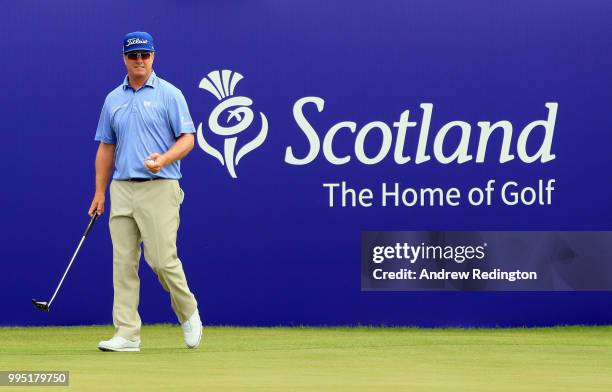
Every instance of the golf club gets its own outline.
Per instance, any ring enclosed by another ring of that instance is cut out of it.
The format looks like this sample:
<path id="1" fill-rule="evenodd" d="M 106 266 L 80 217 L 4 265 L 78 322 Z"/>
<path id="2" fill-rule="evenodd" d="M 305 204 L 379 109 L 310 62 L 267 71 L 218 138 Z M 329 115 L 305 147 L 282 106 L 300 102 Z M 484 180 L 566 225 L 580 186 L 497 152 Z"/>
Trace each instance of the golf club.
<path id="1" fill-rule="evenodd" d="M 93 224 L 98 217 L 99 216 L 97 212 L 94 212 L 77 247 L 57 287 L 51 298 L 48 302 L 40 301 L 35 300 L 37 299 L 32 299 L 32 302 L 36 308 L 42 311 L 49 312 L 51 305 L 55 298 L 69 270 L 87 235 Z"/>

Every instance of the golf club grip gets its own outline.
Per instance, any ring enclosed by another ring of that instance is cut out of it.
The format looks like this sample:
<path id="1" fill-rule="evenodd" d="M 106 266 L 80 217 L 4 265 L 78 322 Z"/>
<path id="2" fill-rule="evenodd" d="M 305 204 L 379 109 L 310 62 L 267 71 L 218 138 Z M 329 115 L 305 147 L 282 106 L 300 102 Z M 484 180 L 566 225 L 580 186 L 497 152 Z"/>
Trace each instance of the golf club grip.
<path id="1" fill-rule="evenodd" d="M 91 219 L 84 232 L 83 237 L 85 237 L 87 236 L 89 231 L 93 225 L 93 224 L 98 217 L 99 216 L 97 212 L 94 212 L 94 214 Z"/>

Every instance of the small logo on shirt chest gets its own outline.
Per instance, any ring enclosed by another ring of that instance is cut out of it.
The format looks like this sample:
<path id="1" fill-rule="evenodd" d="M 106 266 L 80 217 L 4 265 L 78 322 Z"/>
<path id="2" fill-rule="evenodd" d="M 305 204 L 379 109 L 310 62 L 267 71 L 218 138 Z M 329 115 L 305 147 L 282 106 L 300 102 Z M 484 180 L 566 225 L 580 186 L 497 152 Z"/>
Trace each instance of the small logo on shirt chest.
<path id="1" fill-rule="evenodd" d="M 146 108 L 156 108 L 158 107 L 158 103 L 154 101 L 143 100 L 143 106 Z"/>

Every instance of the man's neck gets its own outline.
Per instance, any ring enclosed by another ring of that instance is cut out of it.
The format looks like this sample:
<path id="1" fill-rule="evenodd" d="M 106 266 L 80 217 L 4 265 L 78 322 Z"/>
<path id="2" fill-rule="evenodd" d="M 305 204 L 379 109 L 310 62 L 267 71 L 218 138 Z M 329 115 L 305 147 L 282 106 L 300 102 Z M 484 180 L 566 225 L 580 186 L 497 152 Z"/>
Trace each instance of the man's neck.
<path id="1" fill-rule="evenodd" d="M 128 82 L 131 87 L 135 90 L 137 90 L 141 88 L 147 81 L 153 72 L 151 70 L 145 77 L 141 78 L 131 77 L 133 76 L 128 75 Z"/>

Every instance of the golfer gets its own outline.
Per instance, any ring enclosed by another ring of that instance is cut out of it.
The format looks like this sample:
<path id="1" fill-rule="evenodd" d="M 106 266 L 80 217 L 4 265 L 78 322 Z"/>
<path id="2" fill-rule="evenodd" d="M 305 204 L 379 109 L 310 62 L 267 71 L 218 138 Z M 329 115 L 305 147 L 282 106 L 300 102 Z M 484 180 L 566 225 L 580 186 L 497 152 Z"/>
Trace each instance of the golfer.
<path id="1" fill-rule="evenodd" d="M 188 286 L 181 262 L 177 255 L 176 240 L 179 223 L 179 211 L 184 195 L 177 181 L 181 178 L 180 160 L 190 152 L 194 145 L 194 127 L 185 99 L 180 90 L 157 76 L 153 70 L 155 48 L 152 36 L 144 31 L 126 34 L 123 41 L 123 61 L 128 71 L 123 83 L 109 93 L 105 99 L 94 139 L 100 142 L 96 157 L 96 190 L 89 212 L 90 216 L 104 213 L 106 189 L 111 176 L 110 191 L 111 201 L 109 223 L 113 247 L 113 285 L 114 289 L 113 320 L 116 334 L 110 339 L 99 343 L 98 348 L 103 351 L 140 351 L 141 320 L 138 312 L 139 296 L 139 280 L 138 271 L 142 242 L 146 261 L 156 274 L 162 286 L 170 295 L 172 308 L 181 324 L 187 348 L 196 348 L 201 343 L 202 327 L 196 301 Z"/>

